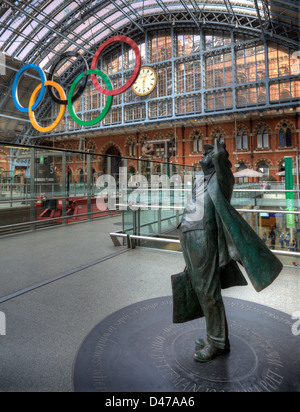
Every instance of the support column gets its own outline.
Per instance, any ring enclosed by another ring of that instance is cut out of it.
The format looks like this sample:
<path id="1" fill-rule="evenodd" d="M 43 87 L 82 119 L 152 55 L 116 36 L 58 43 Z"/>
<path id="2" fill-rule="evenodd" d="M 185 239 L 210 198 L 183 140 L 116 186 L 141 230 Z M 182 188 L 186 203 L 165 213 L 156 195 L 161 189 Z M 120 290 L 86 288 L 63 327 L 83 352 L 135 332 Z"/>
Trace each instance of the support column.
<path id="1" fill-rule="evenodd" d="M 36 149 L 31 147 L 30 152 L 30 202 L 30 221 L 32 222 L 36 220 L 35 211 L 35 201 L 36 195 L 35 174 L 35 165 Z M 35 226 L 34 222 L 31 226 L 31 229 L 34 230 Z"/>
<path id="2" fill-rule="evenodd" d="M 91 210 L 91 191 L 92 183 L 91 185 L 92 175 L 91 158 L 91 154 L 87 154 L 87 212 L 88 214 L 87 219 L 90 220 L 91 218 L 91 214 L 90 216 Z"/>
<path id="3" fill-rule="evenodd" d="M 66 180 L 67 176 L 66 171 L 66 152 L 63 151 L 62 154 L 62 170 L 61 181 L 62 201 L 62 217 L 65 217 L 66 215 Z M 62 219 L 62 221 L 63 225 L 67 224 L 67 223 L 66 219 Z"/>

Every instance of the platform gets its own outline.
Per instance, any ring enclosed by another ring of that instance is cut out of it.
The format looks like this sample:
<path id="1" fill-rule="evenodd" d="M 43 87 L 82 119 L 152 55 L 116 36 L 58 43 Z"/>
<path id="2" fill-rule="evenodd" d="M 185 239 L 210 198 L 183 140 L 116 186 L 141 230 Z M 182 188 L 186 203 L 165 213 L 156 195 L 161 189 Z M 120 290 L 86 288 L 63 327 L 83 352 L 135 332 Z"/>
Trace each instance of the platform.
<path id="1" fill-rule="evenodd" d="M 123 246 L 115 247 L 108 234 L 120 228 L 121 216 L 112 216 L 100 220 L 64 226 L 58 228 L 4 237 L 0 239 L 0 278 L 1 282 L 0 309 L 6 316 L 6 336 L 0 336 L 0 391 L 29 392 L 70 392 L 74 390 L 74 376 L 73 371 L 79 351 L 92 330 L 111 316 L 141 302 L 170 296 L 172 292 L 170 278 L 171 274 L 178 273 L 183 267 L 182 253 L 138 248 L 130 250 Z M 223 295 L 227 298 L 246 301 L 284 312 L 290 325 L 292 313 L 299 310 L 300 270 L 286 266 L 281 274 L 270 287 L 259 293 L 249 286 L 224 290 Z M 161 334 L 161 329 L 157 329 L 151 339 Z M 295 362 L 294 367 L 300 371 L 299 358 Z M 232 339 L 233 355 L 237 340 Z M 230 333 L 239 336 L 231 325 Z M 192 346 L 187 355 L 190 362 L 190 352 L 195 349 Z M 171 320 L 168 314 L 168 326 Z M 253 327 L 253 333 L 259 332 Z M 148 310 L 149 315 L 154 312 Z"/>
<path id="2" fill-rule="evenodd" d="M 205 337 L 205 321 L 202 319 L 178 325 L 172 323 L 172 297 L 163 297 L 137 303 L 118 311 L 99 323 L 87 337 L 80 349 L 75 363 L 74 374 L 74 390 L 80 392 L 242 392 L 291 392 L 300 391 L 299 369 L 295 367 L 300 358 L 300 337 L 292 334 L 292 321 L 287 315 L 264 306 L 241 300 L 225 298 L 225 305 L 228 318 L 231 353 L 207 363 L 199 363 L 194 360 L 195 338 Z"/>

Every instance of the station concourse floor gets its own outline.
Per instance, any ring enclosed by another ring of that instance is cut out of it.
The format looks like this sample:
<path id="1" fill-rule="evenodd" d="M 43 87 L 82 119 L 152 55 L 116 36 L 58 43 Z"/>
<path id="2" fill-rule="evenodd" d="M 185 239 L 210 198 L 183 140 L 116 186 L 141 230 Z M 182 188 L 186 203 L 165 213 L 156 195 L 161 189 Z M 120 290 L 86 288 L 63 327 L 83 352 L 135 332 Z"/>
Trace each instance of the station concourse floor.
<path id="1" fill-rule="evenodd" d="M 97 324 L 111 314 L 131 304 L 145 300 L 172 294 L 170 276 L 181 271 L 184 267 L 182 253 L 143 248 L 129 249 L 125 246 L 114 246 L 108 233 L 121 229 L 121 215 L 115 215 L 104 219 L 4 237 L 0 238 L 0 278 L 1 282 L 0 311 L 4 313 L 6 318 L 6 335 L 0 335 L 0 392 L 73 392 L 72 378 L 74 362 L 78 351 L 84 339 Z M 256 302 L 290 314 L 299 310 L 300 269 L 285 266 L 279 277 L 264 291 L 257 293 L 251 285 L 223 290 L 224 296 Z"/>

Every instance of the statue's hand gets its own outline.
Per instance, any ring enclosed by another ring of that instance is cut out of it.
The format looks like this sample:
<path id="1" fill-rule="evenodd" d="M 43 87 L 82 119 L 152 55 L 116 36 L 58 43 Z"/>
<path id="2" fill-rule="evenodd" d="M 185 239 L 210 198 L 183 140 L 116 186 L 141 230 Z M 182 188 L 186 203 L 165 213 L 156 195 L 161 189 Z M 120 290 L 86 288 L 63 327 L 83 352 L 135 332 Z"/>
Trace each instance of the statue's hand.
<path id="1" fill-rule="evenodd" d="M 213 151 L 213 160 L 216 159 L 225 154 L 225 147 L 224 143 L 219 142 L 219 141 L 216 137 L 215 139 L 215 143 Z"/>

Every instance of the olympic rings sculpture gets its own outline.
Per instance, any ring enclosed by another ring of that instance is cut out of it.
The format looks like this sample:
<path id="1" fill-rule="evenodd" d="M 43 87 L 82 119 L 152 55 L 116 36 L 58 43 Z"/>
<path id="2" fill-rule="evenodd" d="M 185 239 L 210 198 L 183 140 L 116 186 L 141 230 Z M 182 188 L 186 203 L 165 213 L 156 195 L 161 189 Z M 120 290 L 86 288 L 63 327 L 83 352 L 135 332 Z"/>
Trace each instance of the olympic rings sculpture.
<path id="1" fill-rule="evenodd" d="M 31 124 L 37 130 L 44 133 L 54 130 L 63 118 L 66 106 L 68 106 L 69 114 L 76 123 L 83 126 L 91 126 L 97 124 L 106 116 L 112 105 L 113 97 L 126 91 L 135 81 L 139 73 L 141 65 L 141 57 L 139 49 L 136 43 L 131 39 L 125 36 L 115 36 L 107 40 L 99 47 L 94 56 L 90 70 L 85 59 L 79 53 L 71 52 L 61 53 L 51 66 L 51 68 L 47 79 L 44 72 L 39 66 L 32 64 L 27 64 L 20 69 L 14 80 L 12 91 L 12 96 L 14 103 L 18 110 L 24 113 L 28 113 Z M 101 71 L 96 69 L 97 63 L 102 52 L 110 45 L 117 42 L 123 42 L 129 44 L 132 48 L 135 54 L 135 66 L 132 74 L 129 80 L 122 86 L 114 91 L 109 77 Z M 89 74 L 95 88 L 101 93 L 108 96 L 103 110 L 94 120 L 86 121 L 79 119 L 74 110 L 73 103 L 81 96 L 85 89 Z M 57 83 L 53 81 L 55 70 L 59 63 L 67 57 L 75 57 L 82 60 L 86 70 L 73 81 L 67 97 L 61 86 Z M 46 92 L 47 89 L 52 100 L 61 106 L 58 116 L 50 126 L 43 127 L 38 124 L 35 117 L 34 110 L 38 108 L 42 101 Z M 39 75 L 41 82 L 32 93 L 29 103 L 29 107 L 25 108 L 20 104 L 18 92 L 18 87 L 22 74 L 29 69 L 35 69 Z M 102 88 L 98 82 L 96 76 L 100 76 L 106 85 L 107 89 Z M 52 88 L 56 89 L 59 95 L 59 99 L 53 91 Z M 76 88 L 76 93 L 74 94 Z"/>

